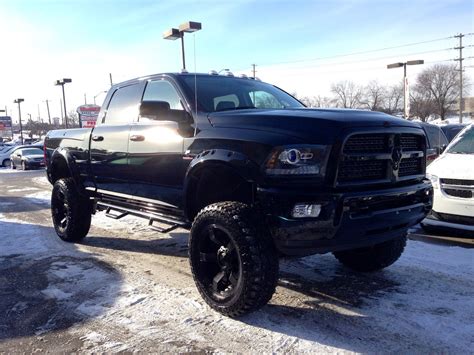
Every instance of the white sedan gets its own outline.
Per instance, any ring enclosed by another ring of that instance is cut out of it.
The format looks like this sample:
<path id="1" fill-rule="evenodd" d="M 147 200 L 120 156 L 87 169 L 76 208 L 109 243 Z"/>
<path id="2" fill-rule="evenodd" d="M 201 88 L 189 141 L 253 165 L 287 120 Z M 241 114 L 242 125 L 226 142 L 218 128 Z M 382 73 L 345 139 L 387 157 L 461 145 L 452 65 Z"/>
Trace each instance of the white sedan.
<path id="1" fill-rule="evenodd" d="M 422 222 L 423 227 L 428 230 L 439 229 L 453 229 L 465 231 L 466 237 L 471 237 L 474 232 L 474 125 L 471 124 L 458 134 L 456 138 L 451 142 L 442 155 L 427 167 L 427 176 L 432 182 L 434 190 L 434 202 L 433 209 L 429 217 Z"/>

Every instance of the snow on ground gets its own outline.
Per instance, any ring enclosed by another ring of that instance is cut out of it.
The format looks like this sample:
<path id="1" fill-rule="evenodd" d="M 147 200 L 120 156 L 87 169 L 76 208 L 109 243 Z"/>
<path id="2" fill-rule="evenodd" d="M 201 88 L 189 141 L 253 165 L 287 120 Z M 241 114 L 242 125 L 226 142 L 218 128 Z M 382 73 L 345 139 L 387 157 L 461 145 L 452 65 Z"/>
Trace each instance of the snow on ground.
<path id="1" fill-rule="evenodd" d="M 35 275 L 31 281 L 15 284 L 16 299 L 7 297 L 11 310 L 6 320 L 0 319 L 0 343 L 4 324 L 17 329 L 18 334 L 24 337 L 67 330 L 71 337 L 82 342 L 81 352 L 156 351 L 279 352 L 301 352 L 340 353 L 352 352 L 443 353 L 471 353 L 474 342 L 474 262 L 472 249 L 409 241 L 405 252 L 398 262 L 384 271 L 370 274 L 358 274 L 341 267 L 331 255 L 320 255 L 297 259 L 283 259 L 280 264 L 281 277 L 277 291 L 269 305 L 257 312 L 237 320 L 230 319 L 211 310 L 203 301 L 194 286 L 186 258 L 186 236 L 184 231 L 161 236 L 148 229 L 142 220 L 132 217 L 116 220 L 107 218 L 102 211 L 93 217 L 93 229 L 82 245 L 64 243 L 54 234 L 49 217 L 50 185 L 41 177 L 36 177 L 28 188 L 11 185 L 12 195 L 21 196 L 38 208 L 29 214 L 39 215 L 36 223 L 23 221 L 20 213 L 6 213 L 12 202 L 0 199 L 0 267 L 0 281 L 6 274 L 7 285 L 19 275 Z M 25 333 L 22 314 L 34 314 L 43 307 L 47 308 L 47 318 L 34 325 L 32 333 Z M 175 255 L 160 254 L 158 246 L 174 245 Z M 0 282 L 0 295 L 4 291 Z M 31 298 L 23 299 L 26 293 Z"/>

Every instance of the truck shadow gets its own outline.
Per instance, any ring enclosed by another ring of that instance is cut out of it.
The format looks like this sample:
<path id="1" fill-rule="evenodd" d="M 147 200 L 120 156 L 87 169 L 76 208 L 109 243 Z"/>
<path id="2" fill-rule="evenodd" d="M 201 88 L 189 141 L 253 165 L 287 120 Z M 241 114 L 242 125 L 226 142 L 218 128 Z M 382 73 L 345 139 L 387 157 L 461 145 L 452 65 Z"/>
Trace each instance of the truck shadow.
<path id="1" fill-rule="evenodd" d="M 129 238 L 102 236 L 89 236 L 85 238 L 82 244 L 93 247 L 138 253 L 158 254 L 161 255 L 179 257 L 188 257 L 188 233 L 183 233 L 177 232 L 175 233 L 170 233 L 171 238 L 162 239 L 155 237 L 144 239 L 136 239 L 140 236 L 135 236 Z"/>
<path id="2" fill-rule="evenodd" d="M 52 332 L 69 328 L 76 324 L 98 316 L 114 304 L 122 283 L 122 276 L 112 265 L 96 259 L 90 254 L 79 251 L 73 244 L 68 244 L 58 240 L 53 228 L 36 225 L 0 220 L 0 229 L 9 233 L 1 233 L 0 244 L 0 342 L 8 347 L 8 341 L 15 338 L 53 334 Z"/>

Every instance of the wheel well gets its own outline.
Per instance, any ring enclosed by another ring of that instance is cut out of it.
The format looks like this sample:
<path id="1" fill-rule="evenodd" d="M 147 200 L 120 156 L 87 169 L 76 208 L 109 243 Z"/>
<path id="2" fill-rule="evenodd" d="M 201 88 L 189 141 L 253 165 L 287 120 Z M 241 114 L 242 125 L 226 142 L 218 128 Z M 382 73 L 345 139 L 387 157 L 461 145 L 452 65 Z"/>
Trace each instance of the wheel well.
<path id="1" fill-rule="evenodd" d="M 62 178 L 70 177 L 71 175 L 69 168 L 64 158 L 56 158 L 53 162 L 51 168 L 51 179 L 53 184 L 58 180 Z"/>
<path id="2" fill-rule="evenodd" d="M 186 213 L 189 220 L 192 221 L 201 209 L 213 203 L 227 201 L 236 201 L 248 204 L 253 203 L 254 197 L 254 184 L 246 180 L 229 167 L 223 166 L 211 166 L 213 167 L 202 168 L 188 178 L 190 179 L 186 193 Z"/>

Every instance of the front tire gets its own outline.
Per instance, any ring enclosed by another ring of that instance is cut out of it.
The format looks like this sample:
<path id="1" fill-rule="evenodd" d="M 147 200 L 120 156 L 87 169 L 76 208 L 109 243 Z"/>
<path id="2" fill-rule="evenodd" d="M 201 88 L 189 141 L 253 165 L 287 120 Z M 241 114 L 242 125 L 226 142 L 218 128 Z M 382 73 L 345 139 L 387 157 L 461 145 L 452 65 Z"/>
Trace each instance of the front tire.
<path id="1" fill-rule="evenodd" d="M 10 159 L 6 159 L 2 162 L 2 166 L 6 168 L 11 165 L 11 161 Z"/>
<path id="2" fill-rule="evenodd" d="M 199 292 L 207 304 L 216 311 L 231 317 L 237 317 L 256 310 L 265 305 L 271 298 L 275 290 L 278 278 L 278 255 L 262 218 L 258 218 L 258 213 L 248 205 L 238 202 L 222 202 L 210 205 L 201 210 L 194 221 L 191 230 L 189 244 L 189 255 L 192 274 Z"/>
<path id="3" fill-rule="evenodd" d="M 356 271 L 363 272 L 370 272 L 380 270 L 391 265 L 398 260 L 403 252 L 406 245 L 406 236 L 404 236 L 369 247 L 337 252 L 333 253 L 336 258 L 344 265 Z"/>
<path id="4" fill-rule="evenodd" d="M 64 178 L 56 181 L 53 187 L 51 199 L 51 209 L 53 222 L 56 233 L 61 239 L 67 242 L 80 242 L 87 234 L 90 228 L 92 211 L 91 207 L 91 203 L 89 199 L 80 195 L 72 178 Z"/>

